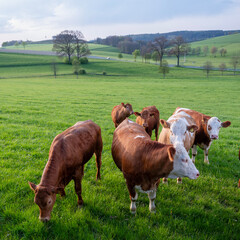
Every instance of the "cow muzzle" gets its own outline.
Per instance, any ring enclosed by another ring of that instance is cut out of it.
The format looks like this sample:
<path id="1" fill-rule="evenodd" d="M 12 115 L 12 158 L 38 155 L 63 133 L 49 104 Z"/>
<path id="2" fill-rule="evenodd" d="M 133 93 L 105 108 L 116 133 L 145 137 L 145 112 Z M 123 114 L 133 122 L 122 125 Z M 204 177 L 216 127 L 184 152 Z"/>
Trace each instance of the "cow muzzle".
<path id="1" fill-rule="evenodd" d="M 39 220 L 42 222 L 48 222 L 50 220 L 50 216 L 48 217 L 40 217 L 39 215 Z"/>
<path id="2" fill-rule="evenodd" d="M 211 138 L 213 140 L 217 140 L 218 138 L 218 136 L 216 135 L 211 135 L 210 139 Z"/>

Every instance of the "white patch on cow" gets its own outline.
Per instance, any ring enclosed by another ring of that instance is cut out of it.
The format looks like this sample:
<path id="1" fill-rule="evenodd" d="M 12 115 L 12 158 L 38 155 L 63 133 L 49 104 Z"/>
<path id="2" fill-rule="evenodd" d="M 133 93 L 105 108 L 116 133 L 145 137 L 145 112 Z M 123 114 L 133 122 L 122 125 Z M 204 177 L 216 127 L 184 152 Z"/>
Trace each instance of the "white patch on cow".
<path id="1" fill-rule="evenodd" d="M 135 185 L 135 189 L 142 193 L 150 194 L 151 193 L 155 191 L 155 189 L 151 189 L 146 191 L 142 190 L 141 186 L 139 185 Z"/>
<path id="2" fill-rule="evenodd" d="M 173 122 L 170 127 L 170 142 L 173 144 L 177 142 L 181 142 L 183 144 L 185 140 L 185 135 L 187 132 L 187 125 L 185 120 L 181 118 L 176 121 Z"/>
<path id="3" fill-rule="evenodd" d="M 128 122 L 131 123 L 136 123 L 132 121 L 128 119 Z"/>
<path id="4" fill-rule="evenodd" d="M 135 137 L 133 138 L 135 139 L 140 138 L 144 138 L 146 136 L 138 135 Z"/>
<path id="5" fill-rule="evenodd" d="M 199 172 L 190 158 L 186 150 L 181 143 L 178 142 L 174 144 L 176 151 L 176 152 L 173 163 L 173 169 L 168 176 L 168 178 L 187 177 L 191 179 L 195 179 L 199 176 Z"/>
<path id="6" fill-rule="evenodd" d="M 219 135 L 219 131 L 222 126 L 221 127 L 221 122 L 217 117 L 213 117 L 209 119 L 207 125 L 207 129 L 210 139 L 214 139 L 212 140 L 218 139 Z"/>
<path id="7" fill-rule="evenodd" d="M 184 108 L 180 108 L 175 112 L 178 113 L 181 111 L 189 111 L 191 109 Z"/>

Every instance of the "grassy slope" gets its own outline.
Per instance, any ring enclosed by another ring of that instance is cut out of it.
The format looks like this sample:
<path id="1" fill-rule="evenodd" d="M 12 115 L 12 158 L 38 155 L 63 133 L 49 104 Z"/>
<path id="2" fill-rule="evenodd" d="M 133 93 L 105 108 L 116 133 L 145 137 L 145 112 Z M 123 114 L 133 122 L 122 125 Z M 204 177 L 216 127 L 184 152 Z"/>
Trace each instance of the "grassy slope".
<path id="1" fill-rule="evenodd" d="M 53 61 L 48 57 L 30 56 L 14 54 L 0 54 L 0 66 L 8 62 L 7 66 L 1 68 L 1 75 L 3 71 L 5 79 L 0 79 L 0 167 L 0 238 L 17 239 L 126 239 L 238 239 L 240 230 L 240 192 L 237 186 L 240 169 L 238 156 L 240 128 L 239 109 L 239 96 L 240 86 L 238 77 L 213 75 L 207 80 L 200 70 L 171 69 L 165 80 L 158 74 L 156 66 L 136 63 L 123 63 L 108 61 L 91 61 L 86 67 L 88 72 L 97 73 L 103 70 L 116 76 L 106 76 L 86 75 L 79 78 L 69 75 L 72 71 L 71 66 L 59 64 L 59 70 L 63 75 L 56 79 L 42 76 L 49 74 L 49 66 L 42 63 Z M 161 118 L 167 119 L 177 106 L 189 107 L 219 117 L 222 121 L 231 120 L 233 126 L 221 130 L 220 139 L 212 144 L 209 155 L 210 166 L 203 164 L 203 153 L 200 149 L 196 163 L 201 175 L 197 181 L 185 179 L 180 187 L 173 179 L 167 186 L 161 184 L 158 189 L 156 202 L 157 208 L 156 214 L 150 214 L 148 210 L 148 200 L 146 194 L 140 194 L 137 204 L 137 216 L 132 216 L 129 211 L 129 197 L 124 179 L 112 160 L 110 148 L 114 129 L 110 114 L 113 106 L 122 102 L 132 102 L 134 110 L 139 111 L 144 107 L 155 104 L 160 111 Z M 69 184 L 66 189 L 67 196 L 64 200 L 58 196 L 52 214 L 52 219 L 47 225 L 38 221 L 39 210 L 33 199 L 33 195 L 27 183 L 28 180 L 39 183 L 48 155 L 50 144 L 56 135 L 79 120 L 91 119 L 101 126 L 104 145 L 102 161 L 102 181 L 95 182 L 96 169 L 94 159 L 91 159 L 85 168 L 85 175 L 82 182 L 85 205 L 81 210 L 77 209 L 73 183 Z M 22 62 L 34 62 L 31 66 L 22 65 Z"/>

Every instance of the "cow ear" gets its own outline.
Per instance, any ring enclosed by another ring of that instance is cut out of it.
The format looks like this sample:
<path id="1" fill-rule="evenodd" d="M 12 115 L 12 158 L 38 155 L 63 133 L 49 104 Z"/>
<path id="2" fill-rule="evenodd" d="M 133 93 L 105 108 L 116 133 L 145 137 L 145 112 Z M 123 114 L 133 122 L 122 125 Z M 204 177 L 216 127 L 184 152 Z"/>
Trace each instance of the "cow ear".
<path id="1" fill-rule="evenodd" d="M 203 116 L 202 121 L 205 125 L 206 124 L 208 123 L 208 118 L 204 117 Z"/>
<path id="2" fill-rule="evenodd" d="M 124 107 L 125 107 L 124 103 L 122 101 L 121 105 Z"/>
<path id="3" fill-rule="evenodd" d="M 33 183 L 28 181 L 28 183 L 30 187 L 33 191 L 35 191 L 37 187 L 38 186 Z"/>
<path id="4" fill-rule="evenodd" d="M 165 119 L 160 119 L 160 124 L 161 124 L 163 128 L 170 128 L 170 123 L 164 120 Z"/>
<path id="5" fill-rule="evenodd" d="M 134 115 L 136 116 L 140 116 L 142 115 L 138 112 L 134 112 Z"/>
<path id="6" fill-rule="evenodd" d="M 226 122 L 222 122 L 221 125 L 222 127 L 226 128 L 230 126 L 231 124 L 231 122 L 229 121 L 224 121 Z"/>
<path id="7" fill-rule="evenodd" d="M 192 133 L 198 130 L 198 126 L 194 125 L 191 125 L 187 127 L 187 130 Z"/>
<path id="8" fill-rule="evenodd" d="M 176 149 L 174 147 L 170 147 L 166 150 L 168 151 L 169 159 L 172 161 L 174 161 L 174 157 L 176 152 Z"/>

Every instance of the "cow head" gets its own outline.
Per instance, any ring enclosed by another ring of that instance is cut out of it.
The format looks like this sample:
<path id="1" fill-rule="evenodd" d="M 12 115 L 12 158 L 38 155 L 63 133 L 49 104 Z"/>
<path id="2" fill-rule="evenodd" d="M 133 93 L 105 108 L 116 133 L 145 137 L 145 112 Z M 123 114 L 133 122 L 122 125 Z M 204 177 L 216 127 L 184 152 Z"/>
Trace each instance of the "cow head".
<path id="1" fill-rule="evenodd" d="M 197 179 L 199 175 L 199 172 L 190 158 L 186 150 L 182 144 L 180 143 L 175 143 L 174 146 L 176 150 L 173 163 L 173 169 L 168 176 L 168 178 L 189 177 L 187 178 L 193 179 Z"/>
<path id="2" fill-rule="evenodd" d="M 40 212 L 39 218 L 40 220 L 45 222 L 49 221 L 51 216 L 51 212 L 53 208 L 54 204 L 56 200 L 56 192 L 57 194 L 60 190 L 61 189 L 57 189 L 48 187 L 44 187 L 36 185 L 33 183 L 29 182 L 29 184 L 30 188 L 34 191 L 35 195 L 34 202 L 39 206 Z"/>
<path id="3" fill-rule="evenodd" d="M 203 121 L 205 125 L 206 123 L 207 132 L 211 140 L 215 140 L 219 138 L 219 132 L 221 127 L 227 128 L 228 127 L 232 124 L 231 123 L 230 121 L 221 122 L 217 117 L 213 117 L 209 119 L 205 117 L 203 117 Z"/>
<path id="4" fill-rule="evenodd" d="M 128 103 L 127 104 L 121 103 L 121 105 L 129 112 L 129 116 L 130 115 L 134 114 L 134 112 L 132 108 L 132 105 Z"/>
<path id="5" fill-rule="evenodd" d="M 184 119 L 180 118 L 179 119 L 171 123 L 161 119 L 160 122 L 163 127 L 164 128 L 168 128 L 170 131 L 170 142 L 173 144 L 177 142 L 183 143 L 186 137 L 186 134 L 191 134 L 198 130 L 198 128 L 196 125 L 192 125 L 188 126 L 187 122 Z"/>
<path id="6" fill-rule="evenodd" d="M 142 122 L 142 126 L 146 128 L 148 127 L 148 120 L 153 117 L 154 117 L 154 113 L 151 113 L 147 110 L 142 111 L 141 113 L 137 112 L 134 113 L 135 115 L 141 117 Z"/>

